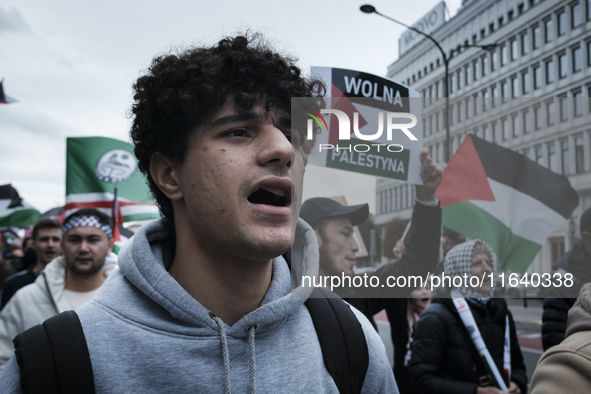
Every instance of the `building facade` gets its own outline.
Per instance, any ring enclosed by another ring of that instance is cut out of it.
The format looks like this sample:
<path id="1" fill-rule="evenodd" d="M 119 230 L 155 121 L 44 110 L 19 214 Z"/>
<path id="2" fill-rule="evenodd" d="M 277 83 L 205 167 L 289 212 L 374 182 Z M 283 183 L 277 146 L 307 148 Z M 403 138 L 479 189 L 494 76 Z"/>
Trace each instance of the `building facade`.
<path id="1" fill-rule="evenodd" d="M 466 0 L 456 15 L 431 34 L 447 53 L 454 53 L 449 65 L 449 109 L 451 155 L 455 152 L 465 136 L 471 134 L 519 152 L 549 169 L 568 177 L 581 200 L 570 219 L 550 236 L 530 268 L 531 272 L 550 272 L 552 263 L 570 248 L 575 238 L 579 236 L 578 220 L 583 211 L 591 206 L 591 109 L 588 98 L 591 94 L 591 0 Z M 446 141 L 445 125 L 444 64 L 440 52 L 429 39 L 423 39 L 388 67 L 388 77 L 420 92 L 422 97 L 423 144 L 431 149 L 431 157 L 443 164 Z M 413 186 L 379 178 L 376 185 L 376 224 L 383 225 L 395 217 L 410 218 L 413 200 Z M 496 44 L 493 50 L 485 50 L 476 46 Z"/>

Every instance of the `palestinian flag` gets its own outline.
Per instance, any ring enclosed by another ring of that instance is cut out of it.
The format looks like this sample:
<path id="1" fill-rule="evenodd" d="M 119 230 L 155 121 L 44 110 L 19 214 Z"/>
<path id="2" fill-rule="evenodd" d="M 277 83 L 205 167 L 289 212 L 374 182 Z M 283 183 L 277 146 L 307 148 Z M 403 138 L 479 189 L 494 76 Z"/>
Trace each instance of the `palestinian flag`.
<path id="1" fill-rule="evenodd" d="M 14 99 L 9 97 L 4 94 L 3 83 L 3 78 L 0 82 L 0 104 L 7 104 L 12 103 L 18 101 Z"/>
<path id="2" fill-rule="evenodd" d="M 113 248 L 113 252 L 118 255 L 120 250 L 123 246 L 134 234 L 133 232 L 125 228 L 118 222 L 113 233 L 114 244 Z"/>
<path id="3" fill-rule="evenodd" d="M 41 219 L 41 213 L 37 210 L 25 202 L 20 197 L 17 191 L 9 184 L 0 186 L 0 228 L 9 227 L 27 227 L 35 224 L 39 220 Z"/>
<path id="4" fill-rule="evenodd" d="M 77 137 L 67 139 L 66 188 L 65 218 L 76 210 L 83 208 L 96 208 L 111 216 L 113 211 L 115 196 L 114 192 L 116 186 L 118 191 L 116 205 L 119 218 L 116 222 L 127 221 L 156 219 L 160 217 L 159 211 L 146 183 L 146 179 L 137 168 L 137 161 L 133 153 L 133 147 L 128 143 L 114 139 L 102 137 Z"/>
<path id="5" fill-rule="evenodd" d="M 437 196 L 443 209 L 443 225 L 452 229 L 472 239 L 479 238 L 488 242 L 497 255 L 500 269 L 524 273 L 551 232 L 561 227 L 579 203 L 578 195 L 571 186 L 568 179 L 541 166 L 518 153 L 488 142 L 468 134 L 449 162 L 444 172 L 443 180 L 437 191 Z"/>

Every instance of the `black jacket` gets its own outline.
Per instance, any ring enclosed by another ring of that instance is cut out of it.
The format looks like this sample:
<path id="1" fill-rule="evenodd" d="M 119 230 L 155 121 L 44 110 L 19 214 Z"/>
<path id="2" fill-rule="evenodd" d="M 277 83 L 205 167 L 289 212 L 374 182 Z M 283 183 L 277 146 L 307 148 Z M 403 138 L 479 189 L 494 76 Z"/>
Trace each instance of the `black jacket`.
<path id="1" fill-rule="evenodd" d="M 591 259 L 585 251 L 582 242 L 580 241 L 574 244 L 572 249 L 559 259 L 553 266 L 556 271 L 562 273 L 569 273 L 573 274 L 573 285 L 569 287 L 556 285 L 555 287 L 544 289 L 547 296 L 544 301 L 543 307 L 542 324 L 542 339 L 543 349 L 546 350 L 553 346 L 558 344 L 564 340 L 565 335 L 568 312 L 576 300 L 582 286 L 586 283 L 591 281 Z"/>
<path id="2" fill-rule="evenodd" d="M 484 364 L 480 358 L 469 334 L 458 314 L 452 300 L 448 298 L 437 300 L 425 310 L 417 324 L 414 337 L 410 367 L 410 379 L 414 392 L 424 394 L 476 394 L 479 377 L 487 375 Z M 518 342 L 514 322 L 505 300 L 492 298 L 486 307 L 469 302 L 470 308 L 486 345 L 499 370 L 503 375 L 507 384 L 507 377 L 503 369 L 503 358 L 505 331 L 505 315 L 509 316 L 511 351 L 511 363 L 512 371 L 511 378 L 525 394 L 527 387 L 527 379 L 524 362 Z"/>

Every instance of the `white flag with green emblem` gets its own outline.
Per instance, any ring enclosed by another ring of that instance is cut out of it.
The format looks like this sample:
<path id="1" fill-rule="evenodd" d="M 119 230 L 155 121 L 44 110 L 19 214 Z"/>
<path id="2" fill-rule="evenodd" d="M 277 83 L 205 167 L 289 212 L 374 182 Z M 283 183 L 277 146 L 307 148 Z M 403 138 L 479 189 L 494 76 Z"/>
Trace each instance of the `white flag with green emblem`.
<path id="1" fill-rule="evenodd" d="M 120 140 L 102 137 L 76 137 L 67 139 L 66 188 L 66 200 L 65 213 L 66 217 L 77 209 L 86 208 L 93 208 L 98 209 L 111 216 L 113 211 L 115 185 L 118 189 L 116 207 L 119 217 L 117 221 L 147 220 L 159 218 L 160 214 L 157 206 L 148 188 L 145 176 L 137 169 L 137 160 L 133 152 L 133 146 Z"/>

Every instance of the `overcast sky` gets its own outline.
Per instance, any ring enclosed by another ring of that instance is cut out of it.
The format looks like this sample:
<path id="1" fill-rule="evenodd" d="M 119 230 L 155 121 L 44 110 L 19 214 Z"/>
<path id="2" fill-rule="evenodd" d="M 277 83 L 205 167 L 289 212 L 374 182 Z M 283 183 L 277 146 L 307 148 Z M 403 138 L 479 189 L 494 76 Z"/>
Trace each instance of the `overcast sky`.
<path id="1" fill-rule="evenodd" d="M 24 199 L 42 212 L 65 203 L 65 152 L 66 136 L 104 136 L 129 141 L 127 112 L 131 103 L 131 85 L 155 54 L 195 43 L 210 45 L 223 36 L 247 30 L 262 32 L 275 48 L 298 57 L 302 68 L 308 72 L 311 65 L 353 69 L 385 76 L 388 65 L 398 57 L 397 39 L 405 29 L 379 16 L 363 14 L 358 10 L 363 1 L 340 0 L 324 1 L 204 1 L 104 0 L 97 2 L 66 0 L 5 0 L 0 3 L 0 77 L 4 78 L 5 93 L 19 102 L 0 106 L 0 184 L 12 183 Z M 440 0 L 378 0 L 371 2 L 380 12 L 412 25 Z M 316 193 L 345 194 L 350 204 L 370 202 L 374 213 L 374 199 L 358 193 L 361 188 L 374 188 L 375 180 L 354 181 L 345 173 L 337 171 L 330 178 L 329 188 Z M 457 11 L 461 0 L 447 0 L 452 17 Z"/>

